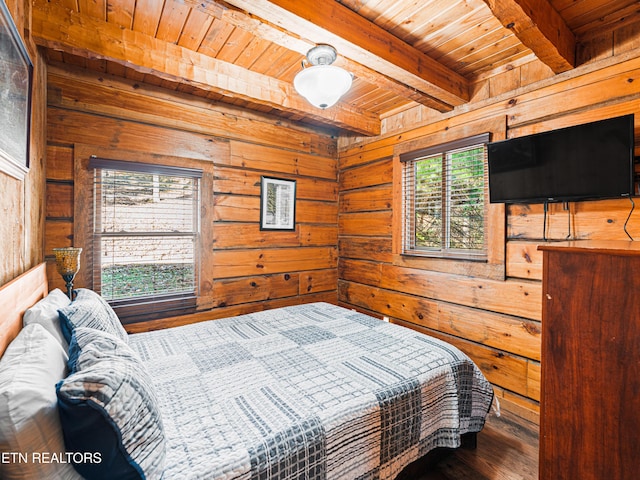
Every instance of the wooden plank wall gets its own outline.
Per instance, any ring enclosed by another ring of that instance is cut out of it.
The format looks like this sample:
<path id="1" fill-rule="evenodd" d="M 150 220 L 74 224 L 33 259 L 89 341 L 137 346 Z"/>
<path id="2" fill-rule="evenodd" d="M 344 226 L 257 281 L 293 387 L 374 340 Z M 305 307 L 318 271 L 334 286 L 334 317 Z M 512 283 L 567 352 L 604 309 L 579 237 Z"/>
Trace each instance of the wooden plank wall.
<path id="1" fill-rule="evenodd" d="M 182 158 L 191 162 L 213 163 L 213 205 L 206 205 L 204 222 L 213 223 L 212 238 L 205 241 L 213 250 L 212 263 L 203 270 L 213 272 L 204 281 L 205 302 L 214 311 L 200 312 L 187 318 L 174 318 L 129 327 L 133 331 L 248 312 L 278 306 L 318 300 L 336 302 L 337 266 L 337 166 L 336 141 L 333 137 L 260 114 L 250 114 L 234 107 L 213 105 L 206 99 L 79 69 L 62 68 L 51 65 L 48 77 L 48 106 L 45 252 L 49 261 L 48 276 L 52 286 L 63 286 L 52 261 L 52 247 L 73 245 L 74 230 L 83 227 L 74 223 L 74 202 L 89 202 L 91 193 L 74 187 L 74 153 L 78 151 L 108 151 L 111 159 L 121 149 L 130 158 L 134 154 Z M 297 226 L 294 232 L 264 231 L 259 230 L 260 186 L 261 174 L 297 180 Z"/>
<path id="2" fill-rule="evenodd" d="M 385 134 L 375 138 L 342 138 L 339 144 L 340 189 L 338 302 L 426 332 L 455 344 L 472 357 L 495 386 L 497 395 L 504 406 L 536 422 L 539 410 L 541 345 L 541 255 L 536 248 L 543 240 L 543 210 L 541 205 L 508 206 L 506 211 L 505 258 L 505 280 L 460 274 L 452 265 L 449 273 L 405 266 L 393 249 L 392 207 L 394 203 L 393 156 L 398 147 L 437 132 L 448 132 L 472 123 L 484 122 L 488 125 L 500 118 L 506 121 L 508 138 L 631 113 L 636 114 L 636 155 L 640 155 L 640 31 L 637 24 L 620 32 L 609 32 L 610 55 L 602 54 L 603 39 L 597 39 L 599 59 L 586 63 L 574 71 L 552 78 L 547 68 L 537 63 L 528 63 L 504 69 L 496 75 L 478 80 L 474 101 L 447 115 L 434 114 L 421 107 L 385 119 Z M 574 239 L 628 239 L 622 228 L 631 210 L 629 199 L 572 203 L 568 212 L 559 205 L 551 205 L 548 220 L 548 239 L 561 240 L 567 236 L 569 221 Z M 628 231 L 640 241 L 640 211 L 636 209 L 630 219 Z M 581 51 L 589 51 L 584 44 Z"/>
<path id="3" fill-rule="evenodd" d="M 23 180 L 19 180 L 0 171 L 0 213 L 2 217 L 0 224 L 0 284 L 1 286 L 44 260 L 43 247 L 44 218 L 43 211 L 44 189 L 45 121 L 45 91 L 46 66 L 35 46 L 28 35 L 28 25 L 24 20 L 30 16 L 24 12 L 29 2 L 18 0 L 8 0 L 6 3 L 26 46 L 34 66 L 34 87 L 32 91 L 32 119 L 30 149 L 30 169 Z"/>

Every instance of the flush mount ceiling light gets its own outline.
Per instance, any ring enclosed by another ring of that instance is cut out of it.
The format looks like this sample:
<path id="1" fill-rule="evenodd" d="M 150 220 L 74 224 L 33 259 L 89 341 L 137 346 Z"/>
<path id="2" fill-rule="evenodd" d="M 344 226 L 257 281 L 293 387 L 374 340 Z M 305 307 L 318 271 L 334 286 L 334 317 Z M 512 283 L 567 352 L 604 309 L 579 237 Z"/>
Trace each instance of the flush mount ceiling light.
<path id="1" fill-rule="evenodd" d="M 306 56 L 307 61 L 311 66 L 305 68 L 295 76 L 293 83 L 295 90 L 313 105 L 321 109 L 325 109 L 335 104 L 349 89 L 352 83 L 352 74 L 339 67 L 330 65 L 337 59 L 337 52 L 332 46 L 323 44 L 310 49 Z"/>

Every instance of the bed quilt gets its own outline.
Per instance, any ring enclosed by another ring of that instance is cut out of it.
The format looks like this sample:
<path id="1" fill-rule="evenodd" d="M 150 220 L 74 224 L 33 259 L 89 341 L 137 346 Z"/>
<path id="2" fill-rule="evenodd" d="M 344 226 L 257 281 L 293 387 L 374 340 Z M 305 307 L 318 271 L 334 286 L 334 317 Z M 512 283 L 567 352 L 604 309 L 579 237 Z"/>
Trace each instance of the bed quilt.
<path id="1" fill-rule="evenodd" d="M 130 345 L 139 353 L 155 384 L 167 439 L 167 468 L 162 479 L 244 479 L 248 480 L 313 479 L 392 479 L 407 465 L 436 447 L 459 447 L 461 433 L 481 431 L 493 397 L 492 387 L 469 358 L 453 346 L 424 334 L 328 303 L 314 303 L 271 310 L 158 331 L 130 335 Z"/>

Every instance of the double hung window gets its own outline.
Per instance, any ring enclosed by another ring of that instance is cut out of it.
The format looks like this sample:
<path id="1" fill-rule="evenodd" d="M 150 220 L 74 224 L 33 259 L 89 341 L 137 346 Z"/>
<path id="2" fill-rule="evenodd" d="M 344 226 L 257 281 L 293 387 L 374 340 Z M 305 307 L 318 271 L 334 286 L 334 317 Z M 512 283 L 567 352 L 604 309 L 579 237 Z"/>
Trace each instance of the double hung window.
<path id="1" fill-rule="evenodd" d="M 200 188 L 201 170 L 92 158 L 88 164 L 93 173 L 93 266 L 92 271 L 94 289 L 113 305 L 120 308 L 119 315 L 124 316 L 138 304 L 154 305 L 152 310 L 166 312 L 183 309 L 194 303 L 198 293 L 200 216 Z"/>

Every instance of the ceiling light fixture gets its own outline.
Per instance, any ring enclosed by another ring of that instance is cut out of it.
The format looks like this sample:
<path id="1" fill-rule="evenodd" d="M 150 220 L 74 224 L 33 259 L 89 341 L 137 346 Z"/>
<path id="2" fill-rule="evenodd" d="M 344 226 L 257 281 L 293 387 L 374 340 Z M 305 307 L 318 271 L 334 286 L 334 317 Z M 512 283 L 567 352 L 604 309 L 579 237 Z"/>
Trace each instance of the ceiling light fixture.
<path id="1" fill-rule="evenodd" d="M 295 90 L 313 105 L 324 110 L 333 105 L 350 89 L 352 82 L 352 75 L 342 68 L 331 65 L 337 58 L 337 51 L 331 45 L 321 44 L 309 50 L 306 56 L 307 62 L 313 66 L 303 68 L 296 76 L 293 83 Z"/>

